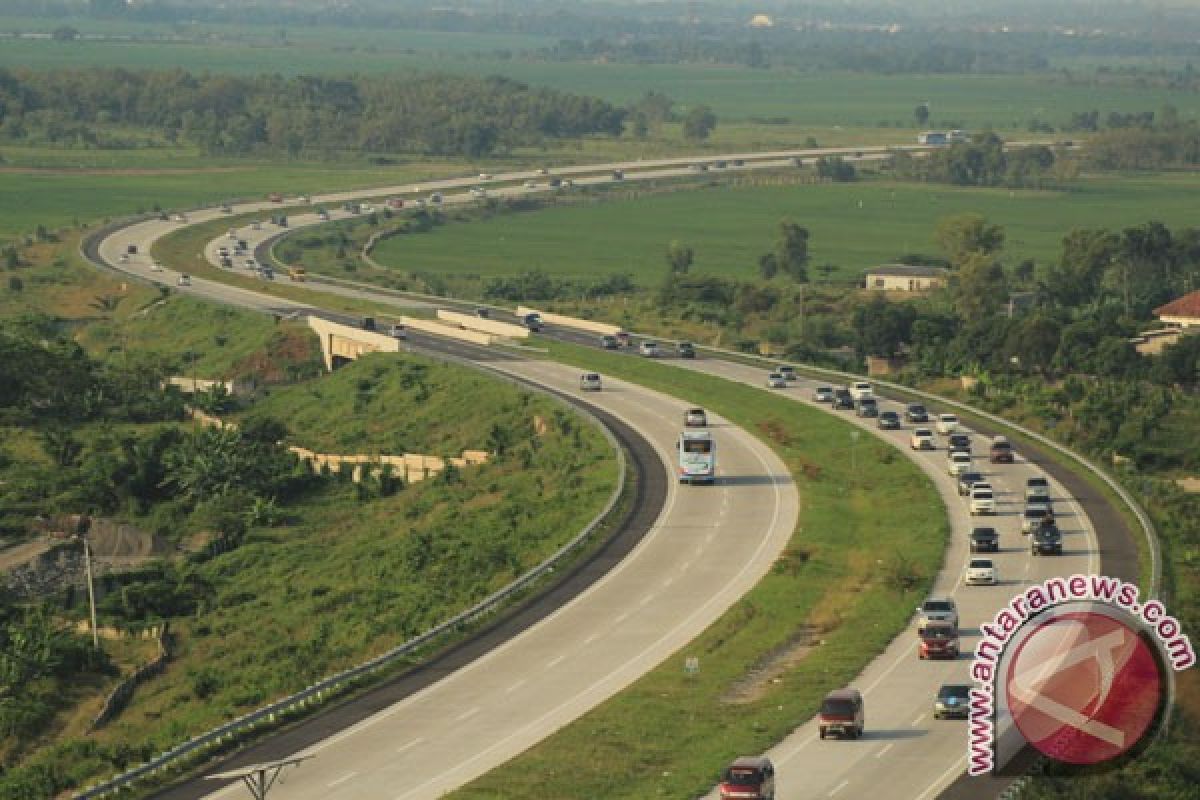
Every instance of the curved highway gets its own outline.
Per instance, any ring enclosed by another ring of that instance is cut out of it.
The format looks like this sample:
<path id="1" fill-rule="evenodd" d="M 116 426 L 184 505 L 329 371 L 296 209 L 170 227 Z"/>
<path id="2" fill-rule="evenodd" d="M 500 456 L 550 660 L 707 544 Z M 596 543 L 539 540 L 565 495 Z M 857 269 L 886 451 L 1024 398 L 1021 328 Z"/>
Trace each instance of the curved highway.
<path id="1" fill-rule="evenodd" d="M 671 486 L 663 515 L 631 556 L 574 601 L 530 629 L 452 675 L 307 750 L 318 754 L 272 797 L 375 797 L 386 791 L 403 798 L 436 797 L 504 761 L 586 711 L 677 650 L 755 583 L 786 544 L 795 522 L 798 498 L 784 467 L 758 440 L 716 419 L 725 480 L 712 489 Z M 964 772 L 966 735 L 961 723 L 931 720 L 932 697 L 941 683 L 966 682 L 968 660 L 917 663 L 915 629 L 897 638 L 855 682 L 867 699 L 867 733 L 858 741 L 819 741 L 812 721 L 769 752 L 778 767 L 780 798 L 855 796 L 870 792 L 890 797 L 932 798 Z M 928 472 L 944 496 L 954 533 L 934 593 L 956 597 L 962 618 L 964 653 L 972 650 L 981 623 L 1022 587 L 1052 575 L 1096 571 L 1100 552 L 1090 521 L 1060 486 L 1054 487 L 1067 547 L 1063 557 L 1032 559 L 1018 526 L 1024 479 L 1040 470 L 1018 456 L 1018 464 L 983 468 L 998 489 L 999 515 L 978 523 L 970 518 L 946 470 L 944 451 L 911 453 L 906 446 L 910 431 L 886 432 L 850 414 L 847 418 L 900 447 Z M 684 402 L 606 378 L 605 390 L 590 398 L 654 442 L 665 462 L 671 460 Z M 154 281 L 175 282 L 176 273 L 155 267 L 146 255 L 154 240 L 184 224 L 150 220 L 111 234 L 98 244 L 98 256 L 114 268 Z M 960 576 L 967 557 L 966 535 L 976 523 L 998 528 L 1003 551 L 995 556 L 1002 583 L 993 587 L 964 587 Z M 210 299 L 278 313 L 314 313 L 312 307 L 194 277 L 187 291 Z M 577 372 L 555 364 L 494 354 L 490 367 L 567 392 L 577 391 Z M 766 371 L 713 358 L 673 363 L 761 386 Z M 319 290 L 372 299 L 404 309 L 427 303 L 361 288 L 321 284 Z M 775 392 L 808 403 L 814 382 L 801 380 Z M 688 171 L 690 159 L 654 165 L 666 175 Z M 239 235 L 257 244 L 279 231 L 240 229 Z M 364 192 L 311 198 L 311 204 L 335 203 Z M 220 217 L 220 211 L 193 212 L 191 223 Z M 316 214 L 291 218 L 292 226 L 319 223 Z M 478 360 L 481 349 L 463 345 L 459 355 Z M 205 256 L 215 263 L 219 239 L 206 245 Z M 261 203 L 238 211 L 276 210 L 279 204 Z M 475 184 L 475 180 L 439 182 L 445 188 Z M 121 261 L 129 244 L 136 244 L 140 254 Z M 470 202 L 468 195 L 448 195 L 444 202 Z M 761 536 L 745 537 L 743 530 L 766 531 Z M 518 184 L 503 191 L 531 191 Z"/>
<path id="2" fill-rule="evenodd" d="M 632 553 L 575 599 L 496 649 L 398 703 L 305 751 L 317 754 L 288 783 L 274 789 L 273 797 L 375 797 L 401 782 L 410 789 L 405 797 L 436 797 L 514 756 L 630 683 L 704 630 L 766 573 L 790 540 L 798 513 L 798 496 L 784 464 L 756 438 L 716 418 L 711 421 L 721 450 L 719 481 L 713 487 L 682 487 L 670 482 L 663 512 Z M 658 449 L 662 474 L 672 474 L 675 446 L 686 402 L 610 379 L 600 393 L 588 393 L 589 402 L 623 420 Z M 111 234 L 98 244 L 98 254 L 112 266 L 149 279 L 162 276 L 145 255 L 158 237 L 181 224 L 154 220 Z M 446 343 L 438 349 L 458 348 L 458 356 L 487 361 L 487 367 L 566 393 L 578 394 L 578 371 L 558 364 L 504 357 L 482 348 Z M 311 307 L 197 278 L 184 291 L 211 299 L 278 313 L 311 313 Z M 139 250 L 136 258 L 120 259 L 131 243 Z"/>

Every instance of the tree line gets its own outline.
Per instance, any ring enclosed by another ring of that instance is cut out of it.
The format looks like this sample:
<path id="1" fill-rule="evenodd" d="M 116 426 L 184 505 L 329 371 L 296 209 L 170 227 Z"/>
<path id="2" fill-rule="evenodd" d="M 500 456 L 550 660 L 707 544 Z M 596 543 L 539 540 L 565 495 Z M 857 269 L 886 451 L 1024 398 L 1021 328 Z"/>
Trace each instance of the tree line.
<path id="1" fill-rule="evenodd" d="M 558 138 L 621 134 L 626 111 L 597 98 L 532 87 L 506 78 L 420 74 L 330 77 L 264 75 L 247 77 L 190 73 L 182 70 L 138 71 L 116 68 L 81 70 L 0 70 L 0 138 L 95 142 L 106 127 L 131 127 L 151 131 L 169 142 L 187 142 L 214 156 L 281 152 L 291 156 L 349 151 L 396 152 L 477 157 Z"/>
<path id="2" fill-rule="evenodd" d="M 1005 149 L 1003 140 L 992 132 L 976 135 L 972 141 L 957 143 L 931 151 L 927 156 L 915 157 L 905 152 L 897 153 L 890 158 L 890 165 L 898 177 L 964 186 L 1027 188 L 1043 188 L 1060 183 L 1071 175 L 1051 148 L 1039 145 L 1009 150 Z"/>

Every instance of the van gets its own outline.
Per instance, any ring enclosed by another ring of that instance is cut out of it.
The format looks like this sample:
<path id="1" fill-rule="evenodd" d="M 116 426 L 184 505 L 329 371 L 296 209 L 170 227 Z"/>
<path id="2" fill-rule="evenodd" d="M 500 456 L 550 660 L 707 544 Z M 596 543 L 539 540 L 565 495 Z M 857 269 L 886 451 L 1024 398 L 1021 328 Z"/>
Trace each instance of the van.
<path id="1" fill-rule="evenodd" d="M 775 800 L 775 769 L 769 758 L 759 757 L 739 757 L 723 772 L 719 786 L 719 795 L 722 800 Z"/>
<path id="2" fill-rule="evenodd" d="M 873 388 L 871 383 L 864 381 L 857 381 L 852 383 L 850 390 L 852 396 L 857 400 L 869 396 L 873 395 Z"/>
<path id="3" fill-rule="evenodd" d="M 986 488 L 979 488 L 978 486 L 972 489 L 969 504 L 969 511 L 972 516 L 979 515 L 989 515 L 995 513 L 995 505 L 994 492 L 990 487 Z"/>
<path id="4" fill-rule="evenodd" d="M 656 358 L 659 354 L 659 350 L 657 342 L 652 340 L 645 340 L 640 343 L 639 350 L 641 356 L 649 358 Z"/>
<path id="5" fill-rule="evenodd" d="M 936 429 L 939 434 L 947 436 L 953 433 L 957 432 L 959 421 L 956 415 L 947 413 L 943 414 L 939 414 L 936 423 Z"/>
<path id="6" fill-rule="evenodd" d="M 602 382 L 599 374 L 593 372 L 583 373 L 580 377 L 580 390 L 585 391 L 600 391 L 602 388 Z"/>
<path id="7" fill-rule="evenodd" d="M 948 456 L 947 471 L 952 476 L 956 476 L 969 471 L 972 464 L 972 459 L 970 453 L 963 451 L 950 451 Z"/>
<path id="8" fill-rule="evenodd" d="M 818 716 L 819 737 L 824 740 L 830 733 L 853 739 L 861 737 L 864 729 L 865 721 L 864 702 L 861 694 L 857 689 L 848 688 L 830 692 L 823 701 Z"/>

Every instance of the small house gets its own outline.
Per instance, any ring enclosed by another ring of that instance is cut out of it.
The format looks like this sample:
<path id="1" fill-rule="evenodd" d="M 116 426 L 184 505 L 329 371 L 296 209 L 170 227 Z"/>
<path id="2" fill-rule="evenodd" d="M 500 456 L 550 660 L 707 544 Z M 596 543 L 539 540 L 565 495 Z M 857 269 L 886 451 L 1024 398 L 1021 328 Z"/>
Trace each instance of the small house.
<path id="1" fill-rule="evenodd" d="M 868 290 L 883 291 L 907 291 L 912 292 L 933 290 L 947 285 L 949 272 L 946 268 L 937 267 L 896 264 L 878 266 L 866 272 L 865 286 Z"/>

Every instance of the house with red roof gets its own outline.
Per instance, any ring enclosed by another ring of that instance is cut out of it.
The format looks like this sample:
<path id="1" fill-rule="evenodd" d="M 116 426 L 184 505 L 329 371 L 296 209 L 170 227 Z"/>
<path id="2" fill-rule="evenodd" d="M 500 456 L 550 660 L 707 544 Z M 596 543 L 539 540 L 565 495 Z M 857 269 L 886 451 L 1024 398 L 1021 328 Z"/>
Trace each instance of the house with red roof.
<path id="1" fill-rule="evenodd" d="M 1162 323 L 1179 328 L 1200 328 L 1200 290 L 1196 290 L 1154 310 L 1154 313 Z"/>

